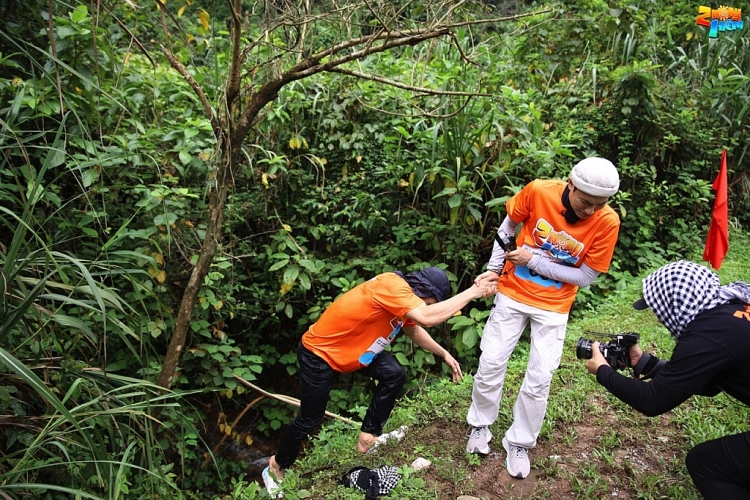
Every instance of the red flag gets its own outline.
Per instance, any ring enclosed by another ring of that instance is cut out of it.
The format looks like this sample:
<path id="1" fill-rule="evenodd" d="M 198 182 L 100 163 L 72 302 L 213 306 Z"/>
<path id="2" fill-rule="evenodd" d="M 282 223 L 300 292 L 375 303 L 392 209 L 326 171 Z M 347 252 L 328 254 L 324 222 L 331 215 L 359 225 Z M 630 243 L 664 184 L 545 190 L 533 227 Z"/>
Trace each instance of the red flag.
<path id="1" fill-rule="evenodd" d="M 722 153 L 720 171 L 715 180 L 712 187 L 716 192 L 716 196 L 714 204 L 704 252 L 703 259 L 709 262 L 714 269 L 719 269 L 728 250 L 729 244 L 728 228 L 727 177 L 726 152 L 724 149 Z"/>

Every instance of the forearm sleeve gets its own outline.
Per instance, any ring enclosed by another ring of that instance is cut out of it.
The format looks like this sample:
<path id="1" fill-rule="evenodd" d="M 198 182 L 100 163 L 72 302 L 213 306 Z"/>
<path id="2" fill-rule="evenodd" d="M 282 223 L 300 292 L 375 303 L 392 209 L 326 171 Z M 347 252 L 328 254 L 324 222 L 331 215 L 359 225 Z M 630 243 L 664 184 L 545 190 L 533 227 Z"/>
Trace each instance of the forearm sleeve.
<path id="1" fill-rule="evenodd" d="M 580 268 L 568 266 L 554 262 L 539 255 L 534 255 L 530 261 L 528 267 L 543 276 L 582 287 L 590 286 L 600 273 L 591 268 L 585 264 L 581 264 Z"/>
<path id="2" fill-rule="evenodd" d="M 504 264 L 504 252 L 498 243 L 494 240 L 493 249 L 488 265 L 488 270 L 495 270 L 500 271 Z M 510 219 L 510 217 L 506 216 L 498 230 L 515 239 L 515 233 L 517 224 Z"/>
<path id="3" fill-rule="evenodd" d="M 651 378 L 656 375 L 661 368 L 666 364 L 666 360 L 661 360 L 655 356 L 651 355 L 648 353 L 644 352 L 636 365 L 633 369 L 635 377 L 642 379 L 646 379 Z"/>
<path id="4" fill-rule="evenodd" d="M 648 416 L 657 416 L 671 410 L 689 398 L 691 394 L 686 394 L 672 390 L 654 381 L 646 382 L 626 377 L 618 373 L 607 365 L 601 365 L 597 371 L 596 376 L 598 382 L 619 399 L 640 412 Z"/>

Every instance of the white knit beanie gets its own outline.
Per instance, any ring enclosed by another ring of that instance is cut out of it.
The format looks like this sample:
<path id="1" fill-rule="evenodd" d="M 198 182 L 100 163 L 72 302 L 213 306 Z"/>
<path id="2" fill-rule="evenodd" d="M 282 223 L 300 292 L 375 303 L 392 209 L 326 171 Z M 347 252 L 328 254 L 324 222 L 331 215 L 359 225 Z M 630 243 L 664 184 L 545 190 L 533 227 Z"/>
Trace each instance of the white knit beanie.
<path id="1" fill-rule="evenodd" d="M 595 157 L 591 157 L 583 160 L 576 164 L 571 171 L 570 178 L 574 186 L 584 192 L 592 196 L 605 197 L 610 197 L 617 193 L 620 182 L 618 173 L 616 167 L 609 161 L 603 158 Z"/>

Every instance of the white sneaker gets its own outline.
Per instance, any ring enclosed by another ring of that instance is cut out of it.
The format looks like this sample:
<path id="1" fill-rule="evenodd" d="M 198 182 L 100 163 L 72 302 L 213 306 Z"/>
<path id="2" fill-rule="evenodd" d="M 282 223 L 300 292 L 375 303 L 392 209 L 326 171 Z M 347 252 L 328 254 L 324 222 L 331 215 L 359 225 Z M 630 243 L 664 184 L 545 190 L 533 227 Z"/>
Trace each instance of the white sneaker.
<path id="1" fill-rule="evenodd" d="M 488 444 L 491 440 L 493 436 L 488 427 L 484 426 L 485 427 L 472 427 L 470 430 L 470 436 L 467 443 L 466 450 L 467 453 L 486 455 L 490 453 L 490 448 Z"/>
<path id="2" fill-rule="evenodd" d="M 281 489 L 274 476 L 270 471 L 269 467 L 266 467 L 262 472 L 262 476 L 266 489 L 268 492 L 270 497 L 275 499 L 284 498 L 284 494 L 280 491 Z"/>
<path id="3" fill-rule="evenodd" d="M 509 444 L 506 438 L 503 438 L 502 444 L 508 454 L 505 463 L 506 469 L 511 476 L 519 479 L 523 479 L 527 477 L 530 472 L 530 464 L 527 449 L 519 446 Z"/>
<path id="4" fill-rule="evenodd" d="M 377 439 L 375 443 L 366 453 L 369 454 L 374 454 L 379 446 L 389 442 L 393 443 L 402 441 L 408 431 L 408 426 L 403 425 L 395 430 L 385 434 L 380 435 Z"/>

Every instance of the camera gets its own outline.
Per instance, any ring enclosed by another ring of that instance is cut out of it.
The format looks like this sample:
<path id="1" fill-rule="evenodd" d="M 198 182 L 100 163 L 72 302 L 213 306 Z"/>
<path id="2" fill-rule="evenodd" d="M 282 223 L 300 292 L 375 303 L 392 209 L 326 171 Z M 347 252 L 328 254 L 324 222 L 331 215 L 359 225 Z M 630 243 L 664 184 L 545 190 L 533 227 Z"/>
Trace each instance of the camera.
<path id="1" fill-rule="evenodd" d="M 594 332 L 585 332 L 588 334 L 611 338 L 606 342 L 600 342 L 599 349 L 611 368 L 617 370 L 631 367 L 629 352 L 630 346 L 637 344 L 639 339 L 639 334 L 631 332 L 627 332 L 614 334 L 605 334 Z M 577 341 L 576 348 L 576 357 L 579 359 L 591 359 L 592 355 L 592 345 L 594 341 L 582 337 Z"/>
<path id="2" fill-rule="evenodd" d="M 510 252 L 516 250 L 517 246 L 514 238 L 505 234 L 504 232 L 498 230 L 495 235 L 495 239 L 505 253 Z"/>

